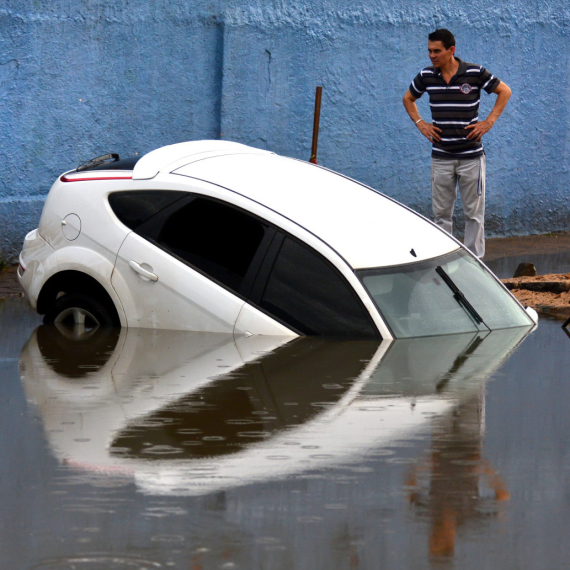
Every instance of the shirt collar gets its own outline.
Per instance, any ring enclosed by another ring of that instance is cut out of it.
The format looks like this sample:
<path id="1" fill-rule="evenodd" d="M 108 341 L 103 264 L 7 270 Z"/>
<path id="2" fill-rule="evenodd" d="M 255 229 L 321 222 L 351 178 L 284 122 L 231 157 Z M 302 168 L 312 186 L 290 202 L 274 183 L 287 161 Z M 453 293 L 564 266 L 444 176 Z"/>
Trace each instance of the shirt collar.
<path id="1" fill-rule="evenodd" d="M 458 70 L 454 76 L 459 76 L 465 74 L 467 68 L 467 64 L 461 59 L 455 56 L 455 59 L 459 64 Z M 440 68 L 436 68 L 434 67 L 435 74 L 438 78 L 442 76 L 441 70 Z"/>
<path id="2" fill-rule="evenodd" d="M 459 67 L 457 72 L 456 75 L 461 75 L 465 73 L 467 69 L 467 65 L 464 61 L 457 57 L 455 57 L 456 61 L 460 62 L 459 63 Z"/>

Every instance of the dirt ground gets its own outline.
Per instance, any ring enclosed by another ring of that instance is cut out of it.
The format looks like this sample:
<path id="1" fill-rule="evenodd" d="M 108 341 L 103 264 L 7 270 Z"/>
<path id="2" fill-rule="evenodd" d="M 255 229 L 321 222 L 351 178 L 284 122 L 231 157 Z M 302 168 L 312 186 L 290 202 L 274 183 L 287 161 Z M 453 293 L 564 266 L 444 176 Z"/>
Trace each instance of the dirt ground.
<path id="1" fill-rule="evenodd" d="M 0 299 L 20 297 L 24 297 L 24 293 L 18 281 L 16 271 L 17 267 L 13 266 L 0 270 Z"/>
<path id="2" fill-rule="evenodd" d="M 554 274 L 531 277 L 519 278 L 518 283 L 513 279 L 502 279 L 523 305 L 535 308 L 538 312 L 564 319 L 570 317 L 570 273 L 568 274 Z M 503 238 L 494 238 L 486 240 L 486 254 L 483 261 L 488 261 L 525 254 L 531 262 L 534 254 L 564 253 L 570 251 L 570 232 Z M 0 299 L 5 298 L 23 297 L 24 294 L 17 280 L 16 267 L 9 267 L 0 271 Z M 545 291 L 529 290 L 525 284 L 532 282 L 543 282 Z M 568 282 L 568 290 L 563 291 L 564 287 L 556 286 L 549 287 L 548 283 L 562 282 Z"/>
<path id="3" fill-rule="evenodd" d="M 549 288 L 548 283 L 567 282 L 570 289 L 570 274 L 548 274 L 534 277 L 527 277 L 515 279 L 503 279 L 511 291 L 524 306 L 530 306 L 536 309 L 539 313 L 548 314 L 563 319 L 570 317 L 570 291 L 562 291 L 560 287 L 554 286 Z M 570 253 L 570 231 L 551 234 L 504 238 L 494 238 L 486 240 L 486 254 L 484 258 L 485 262 L 503 258 L 524 255 L 532 262 L 533 255 L 540 254 Z M 525 283 L 533 283 L 540 282 L 545 284 L 544 291 L 535 291 L 525 288 Z M 511 287 L 509 283 L 515 284 L 517 280 L 522 287 Z"/>
<path id="4" fill-rule="evenodd" d="M 549 314 L 557 318 L 565 320 L 570 317 L 570 292 L 557 294 L 536 292 L 524 290 L 513 290 L 512 292 L 523 306 L 531 306 L 538 312 L 544 314 Z"/>
<path id="5" fill-rule="evenodd" d="M 570 273 L 565 274 L 550 274 L 531 277 L 523 277 L 507 279 L 502 280 L 504 283 L 524 306 L 531 306 L 540 313 L 549 314 L 556 317 L 566 319 L 570 317 Z"/>

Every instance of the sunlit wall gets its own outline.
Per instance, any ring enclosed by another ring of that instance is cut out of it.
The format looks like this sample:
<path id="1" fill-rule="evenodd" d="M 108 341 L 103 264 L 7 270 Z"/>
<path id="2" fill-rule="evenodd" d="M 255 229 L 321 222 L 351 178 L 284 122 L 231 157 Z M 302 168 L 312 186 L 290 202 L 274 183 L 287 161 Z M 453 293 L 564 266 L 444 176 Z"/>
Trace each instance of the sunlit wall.
<path id="1" fill-rule="evenodd" d="M 95 156 L 112 151 L 127 156 L 179 141 L 212 138 L 230 139 L 302 159 L 309 159 L 315 86 L 324 86 L 318 162 L 369 184 L 429 216 L 430 208 L 429 183 L 430 147 L 405 114 L 401 99 L 413 76 L 427 64 L 426 35 L 437 27 L 448 27 L 457 35 L 457 56 L 485 66 L 513 89 L 513 96 L 504 114 L 486 137 L 488 175 L 487 196 L 488 235 L 512 235 L 569 230 L 570 102 L 570 5 L 563 0 L 548 2 L 511 0 L 498 4 L 490 0 L 434 2 L 425 0 L 403 3 L 392 0 L 364 0 L 353 4 L 339 0 L 283 1 L 229 0 L 158 0 L 113 2 L 100 0 L 9 0 L 0 5 L 0 249 L 5 258 L 15 259 L 25 233 L 36 226 L 45 197 L 56 176 Z M 484 93 L 480 115 L 487 116 L 495 98 Z M 419 101 L 423 117 L 430 117 L 426 100 Z"/>

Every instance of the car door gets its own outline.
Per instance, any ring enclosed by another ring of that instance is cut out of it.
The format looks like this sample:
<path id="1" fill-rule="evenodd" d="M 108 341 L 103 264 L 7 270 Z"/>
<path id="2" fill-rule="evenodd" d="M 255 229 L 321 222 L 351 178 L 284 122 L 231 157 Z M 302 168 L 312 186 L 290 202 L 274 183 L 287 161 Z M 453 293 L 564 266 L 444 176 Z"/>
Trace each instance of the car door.
<path id="1" fill-rule="evenodd" d="M 222 202 L 205 197 L 186 194 L 183 198 L 168 206 L 137 226 L 127 237 L 119 250 L 112 282 L 123 304 L 129 326 L 232 333 L 244 302 L 244 294 L 251 286 L 256 270 L 272 237 L 270 228 L 245 212 Z"/>

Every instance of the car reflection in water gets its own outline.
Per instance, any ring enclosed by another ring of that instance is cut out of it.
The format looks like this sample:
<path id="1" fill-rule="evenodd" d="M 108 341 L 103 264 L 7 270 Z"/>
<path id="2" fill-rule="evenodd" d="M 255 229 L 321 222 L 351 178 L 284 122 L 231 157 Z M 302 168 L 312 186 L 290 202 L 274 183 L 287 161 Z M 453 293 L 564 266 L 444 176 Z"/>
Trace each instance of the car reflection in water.
<path id="1" fill-rule="evenodd" d="M 161 495 L 199 495 L 363 461 L 366 455 L 422 434 L 433 434 L 429 459 L 419 462 L 405 483 L 419 516 L 431 519 L 430 554 L 451 555 L 457 526 L 478 519 L 497 512 L 497 501 L 508 498 L 508 490 L 481 455 L 484 427 L 484 386 L 486 380 L 530 332 L 520 328 L 494 332 L 399 340 L 390 342 L 325 340 L 317 338 L 237 337 L 220 334 L 134 329 L 84 331 L 79 337 L 54 327 L 42 326 L 33 332 L 20 357 L 20 373 L 28 400 L 37 406 L 53 453 L 62 463 L 79 470 L 88 478 L 122 477 L 134 481 L 142 492 Z M 483 481 L 493 493 L 480 496 Z"/>

